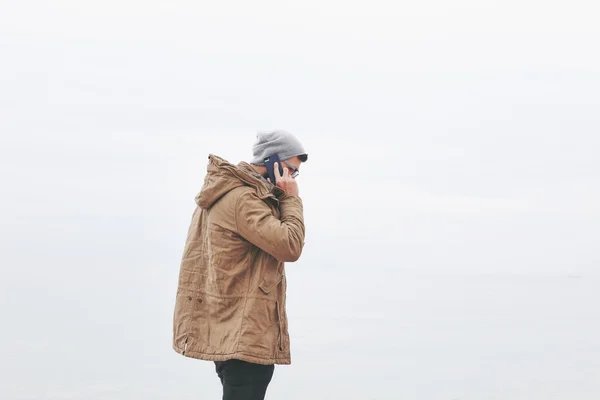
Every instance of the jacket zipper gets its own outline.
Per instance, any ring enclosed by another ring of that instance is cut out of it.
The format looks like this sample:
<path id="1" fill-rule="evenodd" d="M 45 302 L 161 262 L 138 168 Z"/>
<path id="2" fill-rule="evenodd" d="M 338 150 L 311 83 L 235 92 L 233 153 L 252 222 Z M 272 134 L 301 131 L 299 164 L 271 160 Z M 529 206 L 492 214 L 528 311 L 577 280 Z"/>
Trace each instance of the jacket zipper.
<path id="1" fill-rule="evenodd" d="M 278 340 L 279 350 L 282 351 L 284 350 L 283 345 L 283 333 L 282 320 L 280 311 L 279 306 L 279 301 L 276 301 L 276 306 L 278 321 L 279 332 L 279 336 Z"/>

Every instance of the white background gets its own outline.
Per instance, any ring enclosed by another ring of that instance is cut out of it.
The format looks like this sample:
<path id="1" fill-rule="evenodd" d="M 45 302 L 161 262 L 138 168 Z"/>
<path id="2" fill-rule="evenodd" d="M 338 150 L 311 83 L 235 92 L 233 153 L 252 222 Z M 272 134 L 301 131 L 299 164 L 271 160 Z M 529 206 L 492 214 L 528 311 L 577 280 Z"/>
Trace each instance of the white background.
<path id="1" fill-rule="evenodd" d="M 316 1 L 229 2 L 183 1 L 0 1 L 0 309 L 3 320 L 0 336 L 0 398 L 8 399 L 219 399 L 219 384 L 210 364 L 178 357 L 170 348 L 171 321 L 181 250 L 210 152 L 235 162 L 250 159 L 256 130 L 285 129 L 300 137 L 310 156 L 299 178 L 307 226 L 307 244 L 301 261 L 288 266 L 293 366 L 277 368 L 268 399 L 597 399 L 600 395 L 599 256 L 600 230 L 600 41 L 599 6 L 593 1 Z"/>

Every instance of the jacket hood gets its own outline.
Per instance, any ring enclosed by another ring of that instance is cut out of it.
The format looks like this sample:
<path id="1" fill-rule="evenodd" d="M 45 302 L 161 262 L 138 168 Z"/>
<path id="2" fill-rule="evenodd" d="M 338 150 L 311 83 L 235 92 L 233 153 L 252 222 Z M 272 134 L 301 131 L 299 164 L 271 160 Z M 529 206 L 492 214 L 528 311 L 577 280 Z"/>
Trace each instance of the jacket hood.
<path id="1" fill-rule="evenodd" d="M 242 186 L 249 186 L 255 189 L 260 198 L 265 199 L 271 197 L 277 200 L 284 194 L 283 190 L 273 185 L 263 182 L 254 171 L 251 165 L 245 162 L 234 165 L 217 156 L 210 154 L 208 158 L 209 160 L 207 171 L 202 189 L 195 199 L 197 205 L 203 209 L 209 209 L 213 204 L 230 191 Z"/>

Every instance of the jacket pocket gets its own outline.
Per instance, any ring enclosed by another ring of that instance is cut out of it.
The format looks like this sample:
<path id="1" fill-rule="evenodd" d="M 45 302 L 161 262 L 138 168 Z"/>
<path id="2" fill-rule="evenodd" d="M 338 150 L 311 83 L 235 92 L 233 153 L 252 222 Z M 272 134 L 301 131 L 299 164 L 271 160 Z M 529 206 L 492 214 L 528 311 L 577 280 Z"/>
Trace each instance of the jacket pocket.
<path id="1" fill-rule="evenodd" d="M 281 284 L 284 278 L 284 273 L 279 273 L 275 279 L 267 280 L 269 279 L 264 279 L 259 286 L 259 288 L 265 295 L 270 296 L 274 295 L 275 299 L 275 307 L 277 330 L 277 351 L 284 351 L 287 347 L 288 340 L 287 335 L 286 322 L 284 317 L 284 313 L 282 299 L 277 294 L 276 288 Z"/>
<path id="2" fill-rule="evenodd" d="M 268 295 L 282 282 L 283 278 L 283 273 L 278 273 L 276 276 L 272 277 L 265 277 L 259 285 L 259 289 L 265 294 Z"/>

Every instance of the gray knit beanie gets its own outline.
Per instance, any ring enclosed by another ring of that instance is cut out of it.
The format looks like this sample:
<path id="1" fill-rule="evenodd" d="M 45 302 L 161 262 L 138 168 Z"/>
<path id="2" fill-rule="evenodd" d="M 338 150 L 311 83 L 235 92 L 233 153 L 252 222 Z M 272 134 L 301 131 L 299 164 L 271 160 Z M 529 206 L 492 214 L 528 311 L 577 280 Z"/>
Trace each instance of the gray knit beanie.
<path id="1" fill-rule="evenodd" d="M 306 154 L 303 146 L 297 138 L 291 134 L 285 131 L 277 130 L 278 131 L 262 132 L 257 133 L 257 139 L 253 147 L 253 158 L 250 164 L 259 165 L 264 165 L 264 159 L 274 154 L 278 154 L 281 160 L 286 160 L 296 156 L 298 156 Z"/>

